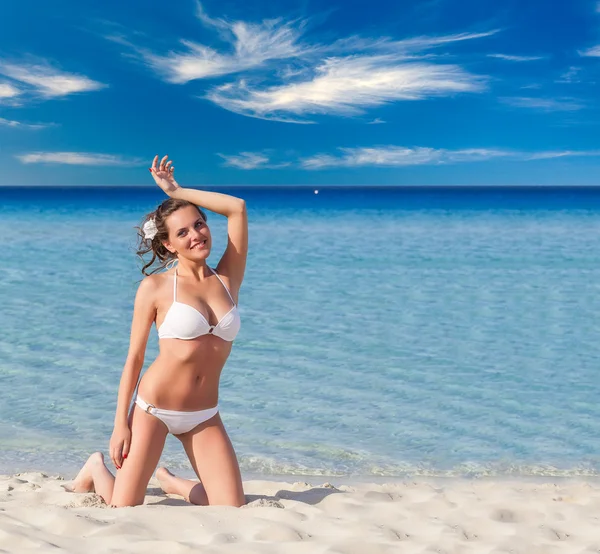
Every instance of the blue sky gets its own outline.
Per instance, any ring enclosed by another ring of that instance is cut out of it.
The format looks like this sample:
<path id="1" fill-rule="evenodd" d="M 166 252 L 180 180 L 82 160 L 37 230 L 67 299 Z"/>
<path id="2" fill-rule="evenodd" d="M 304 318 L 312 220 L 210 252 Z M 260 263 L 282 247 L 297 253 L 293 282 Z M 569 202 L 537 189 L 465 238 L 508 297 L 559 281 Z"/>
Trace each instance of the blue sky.
<path id="1" fill-rule="evenodd" d="M 168 4 L 153 1 L 97 2 L 22 0 L 3 4 L 0 32 L 0 157 L 3 167 L 0 185 L 153 185 L 147 168 L 155 152 L 172 156 L 178 180 L 185 185 L 333 184 L 420 185 L 600 185 L 600 112 L 597 98 L 600 75 L 600 2 L 587 0 L 552 3 L 545 1 L 432 0 L 395 2 L 378 0 L 245 2 L 182 0 Z"/>

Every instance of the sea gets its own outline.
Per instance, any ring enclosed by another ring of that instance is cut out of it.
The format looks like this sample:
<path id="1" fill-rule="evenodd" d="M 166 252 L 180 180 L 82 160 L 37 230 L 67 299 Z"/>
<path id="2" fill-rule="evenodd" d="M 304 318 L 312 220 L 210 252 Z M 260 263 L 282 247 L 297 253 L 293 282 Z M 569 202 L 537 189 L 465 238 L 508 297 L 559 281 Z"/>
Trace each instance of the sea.
<path id="1" fill-rule="evenodd" d="M 242 327 L 221 377 L 220 410 L 245 476 L 269 476 L 389 479 L 425 476 L 598 476 L 600 465 L 600 188 L 484 187 L 221 187 L 209 189 L 245 198 L 248 206 L 250 241 L 247 271 L 239 299 Z M 0 474 L 32 470 L 71 474 L 96 450 L 108 453 L 120 376 L 127 353 L 134 295 L 142 277 L 136 252 L 136 225 L 165 198 L 159 189 L 142 187 L 1 187 L 0 192 L 0 234 L 3 254 L 0 266 Z M 177 438 L 169 437 L 161 462 L 177 472 L 190 472 L 190 465 Z M 226 218 L 208 213 L 214 244 L 209 263 L 215 267 L 226 245 Z M 152 328 L 144 368 L 157 354 L 156 328 Z"/>

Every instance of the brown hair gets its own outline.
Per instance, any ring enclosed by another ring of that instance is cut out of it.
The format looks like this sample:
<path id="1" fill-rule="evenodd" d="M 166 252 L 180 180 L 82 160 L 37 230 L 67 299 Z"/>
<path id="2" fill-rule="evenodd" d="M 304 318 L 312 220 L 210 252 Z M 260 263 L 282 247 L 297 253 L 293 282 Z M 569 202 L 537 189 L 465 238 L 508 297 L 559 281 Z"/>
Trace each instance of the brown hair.
<path id="1" fill-rule="evenodd" d="M 137 253 L 144 265 L 141 270 L 144 275 L 150 275 L 164 268 L 171 261 L 176 259 L 176 255 L 173 254 L 164 246 L 163 241 L 168 240 L 168 231 L 166 223 L 166 218 L 176 211 L 187 206 L 194 206 L 206 222 L 207 218 L 205 212 L 195 205 L 185 200 L 169 198 L 159 205 L 155 211 L 148 214 L 143 218 L 141 225 L 137 227 L 139 243 Z M 153 218 L 157 231 L 156 235 L 151 239 L 143 237 L 145 234 L 143 230 L 144 224 Z M 145 271 L 152 266 L 158 259 L 159 265 L 149 272 Z M 151 252 L 153 256 L 148 263 L 144 258 L 144 256 Z"/>

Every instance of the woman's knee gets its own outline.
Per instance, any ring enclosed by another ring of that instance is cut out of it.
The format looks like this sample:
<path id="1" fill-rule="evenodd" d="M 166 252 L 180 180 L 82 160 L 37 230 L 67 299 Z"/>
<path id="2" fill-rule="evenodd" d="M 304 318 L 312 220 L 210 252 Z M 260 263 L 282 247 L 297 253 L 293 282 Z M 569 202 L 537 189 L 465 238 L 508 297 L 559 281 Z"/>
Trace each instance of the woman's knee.
<path id="1" fill-rule="evenodd" d="M 139 464 L 134 460 L 128 459 L 117 473 L 111 501 L 111 506 L 117 507 L 134 506 L 143 504 L 145 497 L 147 488 L 153 469 L 143 464 Z"/>
<path id="2" fill-rule="evenodd" d="M 240 507 L 246 504 L 246 500 L 241 479 L 241 477 L 238 472 L 233 472 L 229 475 L 221 475 L 216 478 L 211 474 L 199 472 L 203 475 L 202 486 L 206 504 L 213 506 L 214 505 Z"/>
<path id="3" fill-rule="evenodd" d="M 111 507 L 130 507 L 140 505 L 144 503 L 146 489 L 142 492 L 128 487 L 125 490 L 119 489 L 115 486 L 110 502 L 108 502 Z"/>

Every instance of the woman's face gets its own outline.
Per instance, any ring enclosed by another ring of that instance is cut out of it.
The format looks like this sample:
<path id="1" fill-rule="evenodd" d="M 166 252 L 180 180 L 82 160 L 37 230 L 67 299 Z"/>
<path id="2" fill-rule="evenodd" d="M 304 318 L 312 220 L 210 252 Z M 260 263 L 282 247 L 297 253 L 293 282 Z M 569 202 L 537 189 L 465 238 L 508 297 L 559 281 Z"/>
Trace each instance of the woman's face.
<path id="1" fill-rule="evenodd" d="M 166 218 L 165 222 L 168 230 L 168 241 L 164 244 L 169 250 L 181 257 L 196 261 L 207 258 L 210 252 L 211 246 L 211 236 L 210 231 L 204 219 L 195 206 L 186 206 L 179 209 Z"/>

